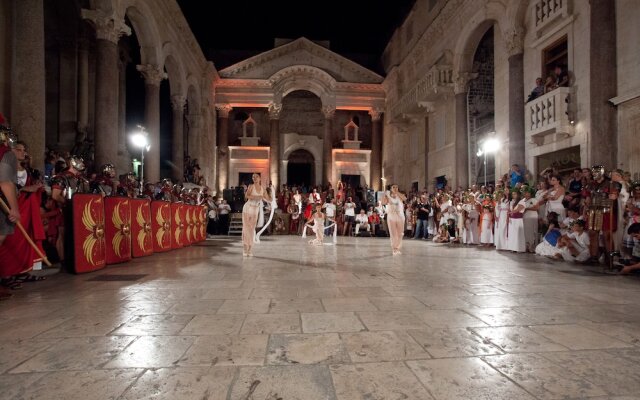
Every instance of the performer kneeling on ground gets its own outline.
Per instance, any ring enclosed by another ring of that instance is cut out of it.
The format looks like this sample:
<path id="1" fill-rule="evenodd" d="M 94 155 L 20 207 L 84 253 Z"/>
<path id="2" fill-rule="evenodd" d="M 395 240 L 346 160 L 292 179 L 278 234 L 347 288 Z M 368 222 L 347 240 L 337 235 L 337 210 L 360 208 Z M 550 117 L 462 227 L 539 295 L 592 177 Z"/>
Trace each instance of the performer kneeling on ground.
<path id="1" fill-rule="evenodd" d="M 324 229 L 325 215 L 322 211 L 322 204 L 316 204 L 315 211 L 312 215 L 308 222 L 313 222 L 313 226 L 312 228 L 316 236 L 316 238 L 309 241 L 310 244 L 319 245 L 323 245 L 324 233 Z"/>
<path id="2" fill-rule="evenodd" d="M 398 185 L 391 185 L 391 190 L 386 192 L 382 200 L 382 204 L 387 206 L 387 221 L 390 237 L 392 250 L 392 254 L 395 255 L 401 254 L 400 252 L 404 230 L 405 221 L 404 206 L 403 202 L 406 200 L 406 196 L 398 191 Z"/>
<path id="3" fill-rule="evenodd" d="M 249 185 L 245 193 L 245 202 L 242 213 L 242 230 L 243 252 L 243 257 L 252 257 L 252 250 L 253 245 L 259 218 L 264 218 L 262 210 L 262 201 L 272 202 L 271 198 L 272 194 L 268 193 L 268 189 L 263 189 L 261 182 L 261 176 L 255 172 L 252 176 L 253 184 Z"/>

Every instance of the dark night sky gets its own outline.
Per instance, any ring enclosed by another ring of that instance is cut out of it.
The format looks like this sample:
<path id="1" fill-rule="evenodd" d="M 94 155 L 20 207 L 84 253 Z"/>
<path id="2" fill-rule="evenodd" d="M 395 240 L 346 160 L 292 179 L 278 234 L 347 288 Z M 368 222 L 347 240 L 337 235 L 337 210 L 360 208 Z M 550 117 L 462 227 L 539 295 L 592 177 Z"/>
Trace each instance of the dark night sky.
<path id="1" fill-rule="evenodd" d="M 379 73 L 383 73 L 380 63 L 381 55 L 393 32 L 401 24 L 416 0 L 328 0 L 320 2 L 285 0 L 259 1 L 225 1 L 177 0 L 196 38 L 200 44 L 206 57 L 214 63 L 219 70 L 253 55 L 273 48 L 275 37 L 296 39 L 302 35 L 312 40 L 330 40 L 330 49 Z"/>

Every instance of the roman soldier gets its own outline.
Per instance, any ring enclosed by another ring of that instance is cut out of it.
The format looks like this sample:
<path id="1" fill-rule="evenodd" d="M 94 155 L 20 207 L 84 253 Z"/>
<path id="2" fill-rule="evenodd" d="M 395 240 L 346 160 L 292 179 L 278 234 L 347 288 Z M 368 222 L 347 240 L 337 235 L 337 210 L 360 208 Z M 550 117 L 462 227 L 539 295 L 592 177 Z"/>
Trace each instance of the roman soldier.
<path id="1" fill-rule="evenodd" d="M 156 200 L 159 200 L 171 202 L 173 200 L 172 191 L 172 187 L 173 185 L 171 180 L 167 178 L 166 178 L 162 180 L 160 192 L 156 197 Z"/>
<path id="2" fill-rule="evenodd" d="M 116 176 L 116 170 L 113 164 L 108 163 L 102 166 L 100 172 L 95 179 L 91 181 L 91 193 L 101 194 L 103 196 L 110 196 L 118 194 L 118 189 L 119 185 L 117 181 L 113 181 Z"/>
<path id="3" fill-rule="evenodd" d="M 587 207 L 587 221 L 589 230 L 590 240 L 592 245 L 591 252 L 592 257 L 598 254 L 598 235 L 601 231 L 604 237 L 605 253 L 605 264 L 608 264 L 610 260 L 609 253 L 613 251 L 612 236 L 617 229 L 617 198 L 621 188 L 619 183 L 611 181 L 605 174 L 605 168 L 601 165 L 596 165 L 591 168 L 593 179 L 590 183 L 587 188 L 588 195 L 586 201 Z"/>
<path id="4" fill-rule="evenodd" d="M 86 169 L 83 158 L 75 155 L 72 155 L 69 160 L 69 164 L 65 170 L 53 177 L 51 186 L 52 190 L 51 194 L 53 199 L 61 206 L 70 201 L 75 193 L 89 193 L 89 183 L 83 175 L 83 173 Z"/>

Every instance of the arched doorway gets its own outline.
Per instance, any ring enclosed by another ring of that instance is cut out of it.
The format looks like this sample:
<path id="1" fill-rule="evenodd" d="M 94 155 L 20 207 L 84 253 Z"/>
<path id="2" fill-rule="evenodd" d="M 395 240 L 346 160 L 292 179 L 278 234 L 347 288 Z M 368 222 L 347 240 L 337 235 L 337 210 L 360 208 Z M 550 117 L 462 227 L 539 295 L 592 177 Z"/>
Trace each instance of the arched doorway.
<path id="1" fill-rule="evenodd" d="M 486 31 L 477 46 L 474 54 L 472 72 L 477 73 L 477 78 L 470 82 L 467 101 L 468 113 L 469 156 L 470 178 L 472 184 L 495 183 L 495 152 L 484 152 L 484 143 L 495 136 L 495 116 L 494 83 L 495 72 L 494 57 L 494 27 L 490 26 Z"/>
<path id="2" fill-rule="evenodd" d="M 304 186 L 309 187 L 314 185 L 315 181 L 315 160 L 313 155 L 308 151 L 303 149 L 299 149 L 292 152 L 288 157 L 287 170 L 287 184 L 289 185 Z"/>

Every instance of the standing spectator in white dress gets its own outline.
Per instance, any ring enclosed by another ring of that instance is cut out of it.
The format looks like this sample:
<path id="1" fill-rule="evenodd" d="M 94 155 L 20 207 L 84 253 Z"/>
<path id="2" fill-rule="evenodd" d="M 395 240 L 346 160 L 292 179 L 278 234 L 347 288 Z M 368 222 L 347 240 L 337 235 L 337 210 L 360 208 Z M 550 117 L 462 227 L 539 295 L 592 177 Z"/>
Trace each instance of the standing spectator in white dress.
<path id="1" fill-rule="evenodd" d="M 330 201 L 325 203 L 322 207 L 325 211 L 326 220 L 325 221 L 325 226 L 335 223 L 336 210 L 335 199 L 331 197 Z M 333 229 L 337 229 L 335 225 L 334 227 L 325 229 L 325 236 L 329 236 L 333 234 Z"/>
<path id="2" fill-rule="evenodd" d="M 547 201 L 547 212 L 557 212 L 560 221 L 564 220 L 566 216 L 566 211 L 563 203 L 565 192 L 565 188 L 563 187 L 559 176 L 553 174 L 550 179 L 551 188 L 545 198 Z"/>
<path id="3" fill-rule="evenodd" d="M 524 228 L 523 215 L 525 207 L 524 202 L 520 200 L 519 192 L 516 190 L 511 191 L 512 198 L 510 205 L 508 228 L 507 249 L 514 252 L 526 252 L 526 241 L 524 233 Z"/>
<path id="4" fill-rule="evenodd" d="M 347 236 L 347 235 L 351 236 L 351 231 L 352 227 L 355 222 L 355 204 L 352 200 L 352 197 L 348 197 L 346 202 L 344 204 L 344 223 L 343 236 Z"/>
<path id="5" fill-rule="evenodd" d="M 482 200 L 481 206 L 482 208 L 482 212 L 480 216 L 480 242 L 483 246 L 488 247 L 492 246 L 494 242 L 493 227 L 494 225 L 493 220 L 495 204 L 489 195 L 486 195 Z"/>
<path id="6" fill-rule="evenodd" d="M 497 250 L 506 250 L 507 248 L 508 215 L 510 209 L 509 196 L 509 191 L 507 190 L 496 192 L 496 202 L 494 216 L 495 214 L 494 223 L 494 243 Z"/>
<path id="7" fill-rule="evenodd" d="M 538 203 L 534 197 L 533 199 L 533 191 L 534 189 L 527 186 L 522 186 L 521 192 L 524 196 L 523 202 L 524 204 L 524 212 L 523 221 L 526 245 L 526 251 L 533 253 L 538 242 L 538 228 L 539 224 L 538 213 Z"/>

